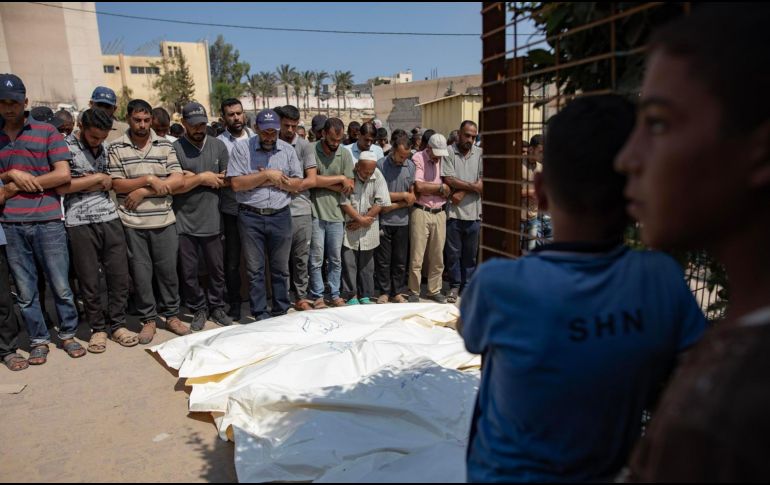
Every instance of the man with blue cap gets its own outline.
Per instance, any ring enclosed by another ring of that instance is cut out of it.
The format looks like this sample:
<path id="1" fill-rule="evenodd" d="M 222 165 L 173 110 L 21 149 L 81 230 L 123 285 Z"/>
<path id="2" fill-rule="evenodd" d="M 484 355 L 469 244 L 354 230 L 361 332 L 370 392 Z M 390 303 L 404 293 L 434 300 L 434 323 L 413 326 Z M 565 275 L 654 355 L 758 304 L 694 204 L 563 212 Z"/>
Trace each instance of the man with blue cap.
<path id="1" fill-rule="evenodd" d="M 288 290 L 289 278 L 289 255 L 292 237 L 292 222 L 290 209 L 291 193 L 298 192 L 303 176 L 302 165 L 293 147 L 279 138 L 280 118 L 276 112 L 268 109 L 260 112 L 256 119 L 257 135 L 246 142 L 238 142 L 232 150 L 227 172 L 239 205 L 239 223 L 249 278 L 250 308 L 255 319 L 260 320 L 285 314 L 290 306 Z M 269 261 L 272 290 L 272 305 L 268 312 L 265 285 L 265 261 Z"/>
<path id="2" fill-rule="evenodd" d="M 113 126 L 105 142 L 109 144 L 113 141 L 122 137 L 128 129 L 128 124 L 124 122 L 114 119 L 114 114 L 117 108 L 117 97 L 114 91 L 108 87 L 98 86 L 93 92 L 89 105 L 91 108 L 98 109 L 105 112 L 109 117 L 113 119 Z"/>

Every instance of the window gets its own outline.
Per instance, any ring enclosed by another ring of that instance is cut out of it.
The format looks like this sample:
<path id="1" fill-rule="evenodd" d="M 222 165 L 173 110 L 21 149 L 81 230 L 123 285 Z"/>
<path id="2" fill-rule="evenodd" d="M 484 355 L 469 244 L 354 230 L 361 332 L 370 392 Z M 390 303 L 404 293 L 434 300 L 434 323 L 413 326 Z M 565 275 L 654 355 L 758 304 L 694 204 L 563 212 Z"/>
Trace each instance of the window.
<path id="1" fill-rule="evenodd" d="M 153 72 L 153 68 L 151 67 L 139 66 L 131 66 L 130 69 L 132 74 L 152 74 Z"/>
<path id="2" fill-rule="evenodd" d="M 148 67 L 147 69 L 147 73 L 150 74 L 159 75 L 160 73 L 160 71 L 158 67 Z"/>
<path id="3" fill-rule="evenodd" d="M 103 65 L 104 73 L 115 73 L 116 67 L 117 66 L 109 65 Z"/>
<path id="4" fill-rule="evenodd" d="M 168 53 L 169 57 L 173 57 L 173 51 L 172 46 L 168 46 Z"/>

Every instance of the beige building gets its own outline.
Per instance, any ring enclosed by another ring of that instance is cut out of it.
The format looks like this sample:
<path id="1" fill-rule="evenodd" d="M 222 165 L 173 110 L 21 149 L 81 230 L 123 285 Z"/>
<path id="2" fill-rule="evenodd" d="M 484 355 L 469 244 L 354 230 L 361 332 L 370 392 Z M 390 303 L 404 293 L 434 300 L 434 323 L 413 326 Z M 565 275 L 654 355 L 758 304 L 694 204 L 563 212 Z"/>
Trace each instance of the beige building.
<path id="1" fill-rule="evenodd" d="M 429 80 L 378 85 L 373 88 L 374 105 L 377 118 L 383 121 L 384 125 L 391 131 L 398 128 L 408 131 L 418 125 L 428 128 L 422 125 L 422 117 L 420 104 L 435 100 L 446 96 L 448 92 L 457 93 L 466 93 L 469 88 L 478 88 L 481 84 L 481 75 L 469 75 L 465 76 L 448 77 Z"/>
<path id="2" fill-rule="evenodd" d="M 195 91 L 195 100 L 209 109 L 210 105 L 210 74 L 207 43 L 173 42 L 162 41 L 160 45 L 160 52 L 158 56 L 131 56 L 122 54 L 102 56 L 105 85 L 112 88 L 119 96 L 125 86 L 131 90 L 132 98 L 144 99 L 154 106 L 160 106 L 159 94 L 152 86 L 160 72 L 160 66 L 163 58 L 173 58 L 179 51 L 184 55 L 193 79 Z"/>
<path id="3" fill-rule="evenodd" d="M 49 6 L 23 2 L 0 2 L 0 72 L 11 72 L 23 79 L 31 106 L 47 105 L 55 109 L 61 104 L 74 106 L 77 110 L 87 107 L 93 89 L 103 83 L 101 50 L 97 19 L 94 13 L 63 9 L 62 7 L 91 11 L 95 10 L 95 2 L 46 2 Z"/>
<path id="4" fill-rule="evenodd" d="M 479 120 L 479 112 L 482 106 L 482 95 L 456 94 L 417 105 L 421 110 L 422 119 L 421 126 L 424 128 L 429 128 L 447 136 L 451 131 L 459 129 L 460 124 L 466 120 L 474 121 L 478 126 Z"/>

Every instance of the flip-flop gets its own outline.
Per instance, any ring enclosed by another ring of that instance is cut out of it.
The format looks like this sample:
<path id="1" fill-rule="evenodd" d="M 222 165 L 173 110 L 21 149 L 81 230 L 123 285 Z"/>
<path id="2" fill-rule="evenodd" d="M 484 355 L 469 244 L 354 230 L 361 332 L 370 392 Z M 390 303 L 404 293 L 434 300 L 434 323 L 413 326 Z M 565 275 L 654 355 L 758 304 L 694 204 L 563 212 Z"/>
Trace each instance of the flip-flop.
<path id="1" fill-rule="evenodd" d="M 78 358 L 83 357 L 86 353 L 86 349 L 81 346 L 78 342 L 73 339 L 69 339 L 62 342 L 60 346 L 71 358 Z"/>
<path id="2" fill-rule="evenodd" d="M 3 363 L 7 366 L 9 370 L 14 371 L 20 371 L 25 369 L 29 367 L 29 362 L 24 357 L 17 353 L 6 355 L 3 359 Z"/>
<path id="3" fill-rule="evenodd" d="M 44 365 L 47 361 L 47 356 L 50 351 L 47 345 L 39 345 L 32 348 L 27 362 L 31 365 Z"/>

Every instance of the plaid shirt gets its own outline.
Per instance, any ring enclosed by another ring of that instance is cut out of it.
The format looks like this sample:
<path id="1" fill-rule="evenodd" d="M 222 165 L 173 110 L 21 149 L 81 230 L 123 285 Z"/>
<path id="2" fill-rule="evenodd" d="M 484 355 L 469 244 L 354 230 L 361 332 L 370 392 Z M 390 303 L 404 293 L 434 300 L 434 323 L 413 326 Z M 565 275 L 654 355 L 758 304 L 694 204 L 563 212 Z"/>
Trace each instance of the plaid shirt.
<path id="1" fill-rule="evenodd" d="M 349 205 L 361 215 L 366 215 L 373 205 L 378 205 L 382 207 L 390 206 L 391 202 L 387 185 L 383 176 L 379 169 L 375 169 L 374 173 L 366 182 L 362 182 L 356 174 L 354 192 L 349 196 L 342 194 L 340 205 Z M 377 217 L 372 225 L 355 230 L 345 230 L 343 242 L 344 246 L 350 249 L 361 251 L 372 250 L 379 246 L 379 217 Z M 346 215 L 346 224 L 353 221 Z"/>

